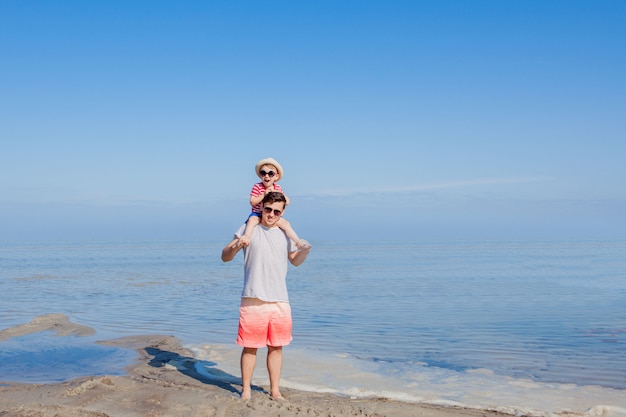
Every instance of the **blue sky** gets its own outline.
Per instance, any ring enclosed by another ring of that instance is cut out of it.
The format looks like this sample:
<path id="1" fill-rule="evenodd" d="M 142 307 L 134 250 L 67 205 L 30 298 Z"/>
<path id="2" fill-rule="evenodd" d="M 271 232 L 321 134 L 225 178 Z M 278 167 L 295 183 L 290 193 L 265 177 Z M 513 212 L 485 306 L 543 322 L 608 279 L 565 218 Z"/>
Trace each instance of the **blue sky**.
<path id="1" fill-rule="evenodd" d="M 7 0 L 0 2 L 0 240 L 103 239 L 188 239 L 227 240 L 246 217 L 256 161 L 269 156 L 279 159 L 286 172 L 281 183 L 293 202 L 285 213 L 301 236 L 313 241 L 344 239 L 408 240 L 562 238 L 625 238 L 626 226 L 626 1 L 338 1 L 49 1 Z"/>

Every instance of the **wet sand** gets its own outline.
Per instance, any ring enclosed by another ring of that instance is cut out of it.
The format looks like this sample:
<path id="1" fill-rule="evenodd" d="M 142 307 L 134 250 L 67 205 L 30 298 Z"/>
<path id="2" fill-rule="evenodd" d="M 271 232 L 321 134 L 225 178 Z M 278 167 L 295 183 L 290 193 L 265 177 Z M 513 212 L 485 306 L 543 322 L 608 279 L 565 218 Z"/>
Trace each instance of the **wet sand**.
<path id="1" fill-rule="evenodd" d="M 251 400 L 243 401 L 239 398 L 240 386 L 231 382 L 232 378 L 209 378 L 195 371 L 196 360 L 190 351 L 184 348 L 177 339 L 169 336 L 144 335 L 99 342 L 105 345 L 135 349 L 139 356 L 138 360 L 128 368 L 125 376 L 88 376 L 57 384 L 28 384 L 0 381 L 0 417 L 156 417 L 235 416 L 254 417 L 333 416 L 407 417 L 412 416 L 435 417 L 489 417 L 504 416 L 498 412 L 392 401 L 382 398 L 351 398 L 322 393 L 306 392 L 282 388 L 285 401 L 275 401 L 268 394 L 265 387 L 256 387 Z M 37 318 L 29 323 L 0 331 L 0 342 L 9 338 L 45 330 L 55 330 L 58 335 L 85 335 L 93 333 L 92 329 L 72 323 L 63 315 L 45 315 Z"/>

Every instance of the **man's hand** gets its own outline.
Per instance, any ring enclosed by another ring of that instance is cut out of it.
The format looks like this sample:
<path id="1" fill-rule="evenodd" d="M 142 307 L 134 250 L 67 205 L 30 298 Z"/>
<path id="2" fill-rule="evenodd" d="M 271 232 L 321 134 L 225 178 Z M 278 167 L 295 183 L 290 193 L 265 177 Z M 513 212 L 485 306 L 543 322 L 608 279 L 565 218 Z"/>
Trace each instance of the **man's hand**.
<path id="1" fill-rule="evenodd" d="M 228 262 L 234 259 L 236 255 L 243 247 L 240 242 L 240 238 L 235 238 L 223 249 L 222 253 L 221 258 L 223 262 Z"/>
<path id="2" fill-rule="evenodd" d="M 296 243 L 296 247 L 301 251 L 308 250 L 309 252 L 312 248 L 312 245 L 307 241 L 303 239 L 301 239 Z"/>
<path id="3" fill-rule="evenodd" d="M 304 241 L 307 245 L 307 247 L 294 251 L 289 254 L 289 260 L 291 264 L 297 267 L 298 266 L 304 262 L 310 253 L 312 248 L 312 247 L 308 242 Z"/>

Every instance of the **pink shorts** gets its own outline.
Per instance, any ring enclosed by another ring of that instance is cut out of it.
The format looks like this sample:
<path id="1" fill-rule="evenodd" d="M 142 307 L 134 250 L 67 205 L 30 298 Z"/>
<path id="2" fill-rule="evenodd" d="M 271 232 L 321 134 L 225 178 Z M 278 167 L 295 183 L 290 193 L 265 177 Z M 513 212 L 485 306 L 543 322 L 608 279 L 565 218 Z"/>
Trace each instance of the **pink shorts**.
<path id="1" fill-rule="evenodd" d="M 255 298 L 241 298 L 240 313 L 238 336 L 236 342 L 239 345 L 250 348 L 261 348 L 267 346 L 279 347 L 288 345 L 292 339 L 292 321 L 290 305 L 286 302 L 265 302 Z"/>

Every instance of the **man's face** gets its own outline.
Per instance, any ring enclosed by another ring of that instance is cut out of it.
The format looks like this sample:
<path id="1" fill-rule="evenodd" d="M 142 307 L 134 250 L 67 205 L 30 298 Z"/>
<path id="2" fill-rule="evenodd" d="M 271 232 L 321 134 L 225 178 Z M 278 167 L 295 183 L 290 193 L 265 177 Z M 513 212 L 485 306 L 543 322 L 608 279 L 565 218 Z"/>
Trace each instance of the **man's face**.
<path id="1" fill-rule="evenodd" d="M 282 214 L 284 210 L 284 202 L 275 202 L 270 204 L 265 204 L 263 208 L 261 223 L 267 227 L 272 227 L 276 225 Z"/>

